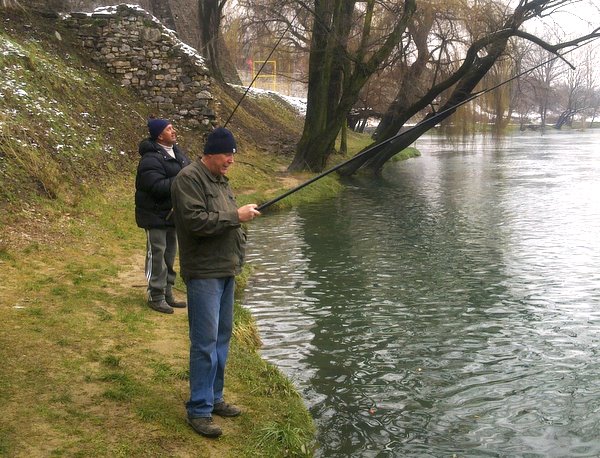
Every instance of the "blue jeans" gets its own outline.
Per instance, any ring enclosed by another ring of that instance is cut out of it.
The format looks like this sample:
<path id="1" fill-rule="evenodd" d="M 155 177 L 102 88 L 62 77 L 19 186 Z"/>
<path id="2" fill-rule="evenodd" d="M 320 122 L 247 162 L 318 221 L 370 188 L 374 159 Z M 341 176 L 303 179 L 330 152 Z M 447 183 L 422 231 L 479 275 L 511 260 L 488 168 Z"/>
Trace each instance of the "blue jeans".
<path id="1" fill-rule="evenodd" d="M 233 324 L 233 309 L 235 282 L 234 277 L 211 279 L 194 279 L 186 281 L 187 293 L 190 345 L 190 398 L 186 405 L 188 418 L 211 417 L 214 404 L 223 400 L 224 374 Z"/>

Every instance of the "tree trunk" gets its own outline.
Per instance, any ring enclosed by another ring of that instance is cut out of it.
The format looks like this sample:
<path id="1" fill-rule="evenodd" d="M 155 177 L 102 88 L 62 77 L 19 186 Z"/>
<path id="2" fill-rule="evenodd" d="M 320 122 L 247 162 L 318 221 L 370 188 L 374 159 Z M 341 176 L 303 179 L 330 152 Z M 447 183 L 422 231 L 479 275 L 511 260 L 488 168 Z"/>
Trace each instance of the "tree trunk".
<path id="1" fill-rule="evenodd" d="M 327 105 L 321 102 L 327 99 L 327 89 L 329 85 L 329 78 L 328 71 L 330 67 L 327 61 L 330 58 L 328 54 L 328 24 L 331 18 L 331 14 L 328 10 L 330 2 L 316 0 L 315 5 L 315 14 L 321 19 L 314 21 L 309 57 L 308 87 L 307 96 L 307 107 L 303 134 L 297 146 L 297 152 L 289 168 L 291 170 L 301 170 L 305 168 L 311 170 L 318 170 L 322 168 L 321 151 L 316 151 L 314 139 L 310 132 L 321 131 L 326 124 L 327 114 Z"/>
<path id="2" fill-rule="evenodd" d="M 341 130 L 340 151 L 340 153 L 344 155 L 347 154 L 348 150 L 347 138 L 348 136 L 348 128 L 347 123 L 344 123 Z"/>
<path id="3" fill-rule="evenodd" d="M 226 0 L 198 0 L 200 27 L 200 53 L 207 59 L 209 68 L 213 77 L 219 80 L 223 80 L 223 76 L 220 67 L 220 48 L 219 44 L 220 36 L 220 28 L 222 13 Z"/>
<path id="4" fill-rule="evenodd" d="M 352 108 L 358 100 L 360 91 L 368 79 L 379 67 L 399 42 L 416 7 L 415 0 L 406 0 L 403 13 L 391 32 L 378 49 L 368 50 L 375 0 L 367 0 L 364 12 L 361 41 L 354 53 L 349 50 L 347 44 L 355 1 L 345 0 L 315 0 L 315 17 L 319 19 L 314 21 L 309 61 L 309 76 L 307 110 L 303 134 L 298 144 L 296 154 L 288 170 L 293 171 L 305 170 L 320 171 L 325 167 L 327 160 L 333 149 L 335 140 Z"/>
<path id="5" fill-rule="evenodd" d="M 463 71 L 457 71 L 454 76 L 459 75 L 458 83 L 447 101 L 439 110 L 437 114 L 432 113 L 407 134 L 399 136 L 395 141 L 385 142 L 386 138 L 379 140 L 380 147 L 374 146 L 371 152 L 341 168 L 339 172 L 343 175 L 351 175 L 364 166 L 378 174 L 386 162 L 407 147 L 424 133 L 452 115 L 455 111 L 455 107 L 469 98 L 474 89 L 505 49 L 508 39 L 508 35 L 500 38 L 495 43 L 488 45 L 488 55 L 482 58 L 476 57 L 479 45 L 473 45 L 469 51 L 473 57 L 473 62 L 467 64 L 468 60 L 461 67 Z M 421 99 L 407 111 L 414 114 L 431 102 L 435 96 L 441 92 L 439 87 L 429 91 L 428 96 Z M 442 87 L 455 82 L 451 78 L 440 84 Z"/>
<path id="6" fill-rule="evenodd" d="M 323 169 L 329 156 L 333 150 L 336 137 L 343 123 L 333 123 L 332 118 L 337 110 L 343 83 L 343 71 L 345 63 L 341 60 L 345 53 L 344 46 L 347 40 L 350 27 L 348 26 L 354 6 L 354 1 L 326 0 L 315 0 L 315 19 L 313 27 L 309 59 L 309 78 L 307 98 L 307 109 L 302 137 L 298 143 L 295 157 L 289 167 L 292 172 L 306 169 L 312 171 L 319 171 Z M 350 10 L 350 18 L 341 18 L 341 14 L 347 14 Z M 344 26 L 344 30 L 339 29 Z"/>
<path id="7" fill-rule="evenodd" d="M 501 29 L 477 40 L 471 45 L 460 68 L 444 81 L 434 86 L 416 102 L 404 112 L 404 116 L 406 120 L 428 106 L 434 99 L 445 91 L 455 86 L 451 96 L 439 110 L 433 121 L 429 122 L 428 117 L 405 135 L 401 135 L 389 142 L 382 138 L 377 138 L 378 144 L 368 148 L 370 152 L 363 155 L 358 159 L 341 168 L 339 172 L 344 175 L 349 175 L 354 173 L 362 167 L 367 167 L 376 173 L 380 172 L 384 164 L 392 157 L 408 146 L 422 134 L 454 113 L 456 107 L 470 98 L 474 89 L 496 61 L 505 51 L 509 37 L 514 35 L 523 36 L 556 54 L 563 48 L 575 45 L 588 39 L 600 35 L 598 29 L 589 34 L 567 42 L 552 46 L 533 36 L 518 29 L 537 6 L 533 3 L 522 3 L 505 22 Z M 485 57 L 479 57 L 482 51 L 486 52 Z"/>

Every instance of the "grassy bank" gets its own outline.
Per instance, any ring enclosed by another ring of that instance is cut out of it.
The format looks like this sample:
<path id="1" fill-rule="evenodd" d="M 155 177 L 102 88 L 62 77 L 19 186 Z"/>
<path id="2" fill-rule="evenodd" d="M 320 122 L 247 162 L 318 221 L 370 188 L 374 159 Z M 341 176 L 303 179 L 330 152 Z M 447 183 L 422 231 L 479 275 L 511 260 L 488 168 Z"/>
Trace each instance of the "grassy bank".
<path id="1" fill-rule="evenodd" d="M 309 448 L 313 426 L 302 402 L 289 382 L 274 368 L 261 360 L 257 352 L 259 342 L 252 319 L 247 311 L 238 306 L 236 312 L 236 327 L 226 390 L 228 399 L 242 406 L 245 412 L 240 419 L 219 421 L 225 432 L 222 439 L 211 441 L 198 437 L 185 423 L 184 403 L 188 395 L 187 366 L 188 349 L 186 312 L 178 311 L 169 317 L 152 311 L 145 304 L 143 264 L 144 233 L 135 227 L 131 217 L 132 207 L 128 187 L 116 185 L 100 193 L 90 192 L 68 212 L 47 220 L 44 239 L 27 244 L 20 252 L 6 251 L 2 253 L 2 269 L 6 276 L 2 293 L 0 348 L 3 369 L 0 376 L 0 407 L 3 413 L 0 425 L 0 451 L 8 456 L 281 456 L 286 448 L 299 455 Z M 50 216 L 56 209 L 51 205 L 39 210 Z M 179 295 L 184 298 L 181 285 Z"/>

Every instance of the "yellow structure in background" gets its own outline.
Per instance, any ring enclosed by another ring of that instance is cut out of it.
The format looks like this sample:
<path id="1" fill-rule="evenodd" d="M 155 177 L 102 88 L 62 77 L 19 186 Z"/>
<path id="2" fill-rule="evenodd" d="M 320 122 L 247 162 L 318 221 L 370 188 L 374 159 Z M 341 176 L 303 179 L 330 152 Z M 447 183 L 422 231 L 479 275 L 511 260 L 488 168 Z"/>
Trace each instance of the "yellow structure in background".
<path id="1" fill-rule="evenodd" d="M 252 74 L 253 78 L 256 77 L 257 72 L 260 72 L 257 77 L 256 81 L 261 83 L 257 86 L 263 89 L 277 91 L 277 65 L 276 60 L 261 61 L 259 60 L 252 61 Z"/>

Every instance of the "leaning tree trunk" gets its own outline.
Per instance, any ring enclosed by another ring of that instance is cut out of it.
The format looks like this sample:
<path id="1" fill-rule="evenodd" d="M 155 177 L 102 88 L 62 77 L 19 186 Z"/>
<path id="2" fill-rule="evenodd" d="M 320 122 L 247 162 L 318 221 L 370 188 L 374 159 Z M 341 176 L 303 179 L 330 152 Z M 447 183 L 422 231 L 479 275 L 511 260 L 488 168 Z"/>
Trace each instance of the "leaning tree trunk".
<path id="1" fill-rule="evenodd" d="M 358 153 L 360 157 L 340 169 L 340 173 L 348 175 L 354 173 L 362 167 L 367 167 L 375 172 L 379 172 L 385 163 L 431 127 L 450 116 L 461 102 L 466 102 L 481 79 L 505 50 L 509 37 L 518 36 L 529 40 L 535 43 L 554 54 L 565 48 L 578 45 L 583 42 L 600 36 L 600 27 L 590 33 L 571 40 L 554 45 L 550 45 L 537 37 L 519 29 L 526 20 L 539 13 L 539 9 L 549 8 L 566 2 L 565 1 L 553 3 L 545 0 L 533 2 L 522 2 L 506 20 L 503 28 L 478 40 L 471 45 L 461 67 L 452 75 L 441 83 L 434 86 L 418 101 L 405 111 L 407 115 L 413 116 L 433 101 L 438 95 L 456 85 L 450 98 L 433 119 L 433 124 L 426 122 L 419 125 L 407 134 L 400 137 L 390 137 L 391 141 L 384 143 L 384 139 L 378 139 L 380 144 Z M 479 57 L 480 51 L 487 50 L 485 57 Z"/>
<path id="2" fill-rule="evenodd" d="M 417 58 L 407 69 L 403 77 L 398 91 L 395 98 L 386 111 L 376 129 L 373 135 L 373 139 L 384 139 L 389 138 L 397 133 L 407 119 L 403 118 L 403 112 L 416 101 L 419 91 L 419 82 L 427 68 L 427 64 L 431 56 L 429 47 L 428 38 L 430 31 L 433 26 L 434 18 L 433 10 L 425 7 L 422 16 L 408 27 L 417 49 Z"/>
<path id="3" fill-rule="evenodd" d="M 455 111 L 453 108 L 470 98 L 474 89 L 487 73 L 492 66 L 504 51 L 506 47 L 507 39 L 495 45 L 494 51 L 484 58 L 480 59 L 479 64 L 468 73 L 461 81 L 447 102 L 439 110 L 440 115 L 431 123 L 425 122 L 426 130 L 416 129 L 415 134 L 420 133 L 408 144 L 399 149 L 397 145 L 391 144 L 381 152 L 373 157 L 369 158 L 367 165 L 373 172 L 379 173 L 386 162 L 403 149 L 408 146 L 423 134 L 430 129 L 452 115 Z M 413 135 L 408 135 L 408 137 L 413 137 Z"/>
<path id="4" fill-rule="evenodd" d="M 437 87 L 433 88 L 422 98 L 406 111 L 405 115 L 417 113 L 424 108 L 440 93 L 442 88 L 458 83 L 450 97 L 440 109 L 437 114 L 433 113 L 406 134 L 398 136 L 397 140 L 385 141 L 391 138 L 379 140 L 379 146 L 370 147 L 371 151 L 340 169 L 340 175 L 352 175 L 361 168 L 368 168 L 378 174 L 386 162 L 407 147 L 427 131 L 452 115 L 455 111 L 455 107 L 470 98 L 474 89 L 505 49 L 510 34 L 506 32 L 496 37 L 496 41 L 488 44 L 488 55 L 482 58 L 476 57 L 481 43 L 475 44 L 471 47 L 468 53 L 471 57 L 466 59 L 461 68 L 453 76 L 442 83 Z"/>

